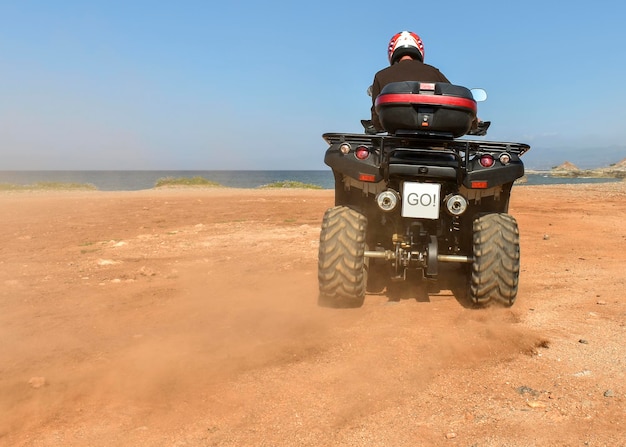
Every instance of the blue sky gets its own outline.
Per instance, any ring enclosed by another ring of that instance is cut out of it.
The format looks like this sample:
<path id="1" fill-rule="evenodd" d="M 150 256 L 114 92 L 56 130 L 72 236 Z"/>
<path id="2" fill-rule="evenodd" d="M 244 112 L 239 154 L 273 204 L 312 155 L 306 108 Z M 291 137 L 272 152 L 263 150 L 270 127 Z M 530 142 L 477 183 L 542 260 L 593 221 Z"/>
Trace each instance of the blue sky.
<path id="1" fill-rule="evenodd" d="M 326 146 L 320 135 L 325 132 L 361 132 L 360 119 L 369 117 L 370 98 L 365 93 L 376 71 L 387 66 L 386 46 L 391 35 L 406 28 L 418 33 L 425 43 L 426 62 L 436 66 L 454 83 L 488 90 L 488 100 L 478 106 L 480 118 L 493 121 L 487 139 L 527 142 L 534 148 L 525 156 L 527 168 L 548 168 L 568 159 L 582 167 L 600 166 L 626 159 L 626 60 L 624 56 L 626 3 L 616 1 L 555 1 L 409 2 L 405 5 L 370 1 L 318 0 L 314 2 L 265 1 L 100 1 L 0 1 L 0 170 L 28 169 L 327 169 L 322 160 Z"/>

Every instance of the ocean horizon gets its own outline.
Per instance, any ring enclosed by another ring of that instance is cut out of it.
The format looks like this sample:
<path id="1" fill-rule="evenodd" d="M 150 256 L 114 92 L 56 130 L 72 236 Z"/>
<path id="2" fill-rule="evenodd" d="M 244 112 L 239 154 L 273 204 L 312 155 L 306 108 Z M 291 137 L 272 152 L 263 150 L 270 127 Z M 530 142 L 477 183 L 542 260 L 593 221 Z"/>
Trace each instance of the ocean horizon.
<path id="1" fill-rule="evenodd" d="M 52 182 L 90 184 L 102 191 L 132 191 L 150 189 L 154 188 L 157 181 L 166 177 L 181 178 L 202 177 L 226 187 L 239 188 L 256 188 L 273 183 L 285 181 L 295 181 L 319 186 L 323 189 L 334 189 L 334 181 L 332 171 L 328 170 L 40 170 L 0 171 L 0 184 L 29 185 L 41 182 Z M 597 183 L 620 181 L 620 179 L 604 178 L 571 178 L 553 177 L 545 173 L 526 174 L 526 185 L 535 185 Z"/>

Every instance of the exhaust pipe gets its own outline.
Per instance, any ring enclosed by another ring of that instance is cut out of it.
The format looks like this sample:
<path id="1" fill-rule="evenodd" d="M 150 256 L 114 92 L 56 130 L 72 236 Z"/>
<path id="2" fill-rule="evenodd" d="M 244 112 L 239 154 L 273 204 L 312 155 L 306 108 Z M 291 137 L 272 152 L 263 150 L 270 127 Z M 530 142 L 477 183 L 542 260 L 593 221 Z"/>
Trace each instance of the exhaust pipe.
<path id="1" fill-rule="evenodd" d="M 458 216 L 462 214 L 466 211 L 468 204 L 467 200 L 462 195 L 458 194 L 449 195 L 444 199 L 448 213 L 454 216 Z"/>
<path id="2" fill-rule="evenodd" d="M 395 209 L 398 204 L 400 197 L 399 193 L 391 189 L 388 189 L 378 194 L 375 199 L 377 204 L 381 210 L 385 212 L 389 212 Z"/>

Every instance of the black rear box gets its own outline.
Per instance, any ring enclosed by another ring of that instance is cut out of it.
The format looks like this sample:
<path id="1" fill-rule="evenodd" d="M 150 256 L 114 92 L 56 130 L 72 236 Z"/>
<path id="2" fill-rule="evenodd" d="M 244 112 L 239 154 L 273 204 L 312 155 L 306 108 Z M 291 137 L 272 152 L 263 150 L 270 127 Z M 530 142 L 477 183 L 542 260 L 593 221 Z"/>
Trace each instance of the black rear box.
<path id="1" fill-rule="evenodd" d="M 456 138 L 468 133 L 476 117 L 477 111 L 476 103 L 470 90 L 464 87 L 446 83 L 429 83 L 414 81 L 392 82 L 383 88 L 375 101 L 375 107 L 384 130 L 392 134 L 408 133 L 443 136 Z"/>

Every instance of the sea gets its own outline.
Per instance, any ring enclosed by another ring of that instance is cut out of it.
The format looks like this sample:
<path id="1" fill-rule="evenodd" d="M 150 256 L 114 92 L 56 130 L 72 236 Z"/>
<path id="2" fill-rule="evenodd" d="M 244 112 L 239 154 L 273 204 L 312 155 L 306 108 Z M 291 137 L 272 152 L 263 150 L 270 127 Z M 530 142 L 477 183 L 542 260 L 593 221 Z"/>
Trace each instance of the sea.
<path id="1" fill-rule="evenodd" d="M 0 171 L 0 184 L 31 185 L 41 182 L 52 182 L 90 184 L 102 191 L 135 191 L 153 188 L 158 180 L 165 178 L 195 177 L 199 176 L 218 183 L 222 186 L 236 188 L 257 188 L 273 183 L 285 181 L 295 181 L 319 186 L 323 189 L 334 189 L 333 173 L 329 170 L 239 170 L 235 171 L 219 170 L 110 170 L 103 171 L 93 170 L 73 170 L 69 171 L 55 170 L 21 171 Z M 533 174 L 526 174 L 526 185 L 576 184 L 581 183 L 602 183 L 620 181 L 620 179 L 604 178 L 565 178 L 553 177 L 547 174 Z"/>

